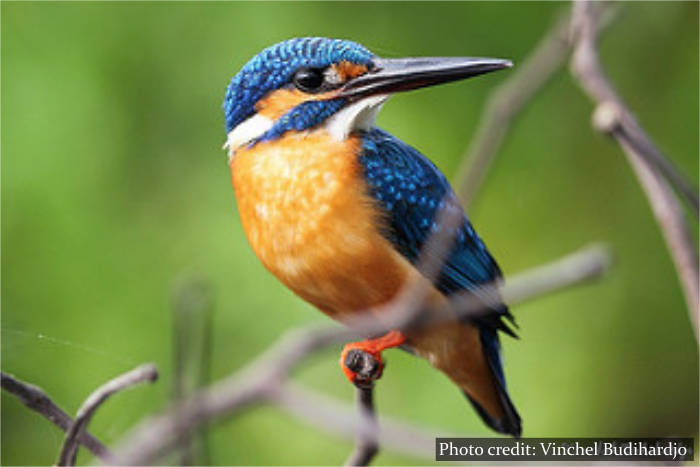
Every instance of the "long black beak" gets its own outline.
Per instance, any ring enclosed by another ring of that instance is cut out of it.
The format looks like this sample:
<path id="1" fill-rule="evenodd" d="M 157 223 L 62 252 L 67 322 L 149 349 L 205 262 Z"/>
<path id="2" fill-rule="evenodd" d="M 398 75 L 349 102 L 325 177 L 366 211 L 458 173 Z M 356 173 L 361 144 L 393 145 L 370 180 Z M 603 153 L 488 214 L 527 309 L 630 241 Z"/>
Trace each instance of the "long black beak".
<path id="1" fill-rule="evenodd" d="M 454 57 L 421 57 L 423 58 L 374 59 L 372 68 L 366 73 L 350 80 L 342 87 L 339 96 L 354 99 L 379 94 L 385 94 L 421 88 L 468 78 L 498 70 L 511 67 L 512 63 L 508 60 L 488 58 Z"/>

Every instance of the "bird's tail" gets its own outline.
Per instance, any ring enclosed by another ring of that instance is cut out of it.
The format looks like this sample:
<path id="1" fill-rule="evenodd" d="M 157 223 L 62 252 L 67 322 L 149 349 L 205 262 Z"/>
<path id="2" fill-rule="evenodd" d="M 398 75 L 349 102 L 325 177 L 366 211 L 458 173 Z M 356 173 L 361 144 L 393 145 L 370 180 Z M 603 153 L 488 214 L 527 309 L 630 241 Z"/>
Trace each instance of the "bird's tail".
<path id="1" fill-rule="evenodd" d="M 484 422 L 495 431 L 516 437 L 520 437 L 522 429 L 521 419 L 507 392 L 500 354 L 500 344 L 496 329 L 481 326 L 479 330 L 480 338 L 483 350 L 483 354 L 489 368 L 495 388 L 494 388 L 500 407 L 500 413 L 490 414 L 468 391 L 464 389 L 464 393 Z"/>
<path id="2" fill-rule="evenodd" d="M 461 324 L 449 323 L 411 337 L 411 346 L 415 352 L 427 358 L 431 364 L 443 372 L 460 387 L 472 404 L 479 415 L 489 427 L 501 433 L 519 437 L 521 433 L 521 420 L 507 392 L 500 355 L 500 345 L 496 329 L 489 326 L 475 323 L 465 323 Z"/>

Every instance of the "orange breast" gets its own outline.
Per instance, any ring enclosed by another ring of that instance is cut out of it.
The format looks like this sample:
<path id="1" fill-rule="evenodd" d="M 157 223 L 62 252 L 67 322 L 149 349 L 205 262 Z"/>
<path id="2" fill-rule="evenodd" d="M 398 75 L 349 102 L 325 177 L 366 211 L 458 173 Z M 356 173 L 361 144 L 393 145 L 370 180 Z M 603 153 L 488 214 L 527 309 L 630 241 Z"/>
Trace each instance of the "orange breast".
<path id="1" fill-rule="evenodd" d="M 342 318 L 342 314 L 384 303 L 393 297 L 414 270 L 379 232 L 381 219 L 368 194 L 357 158 L 361 143 L 357 137 L 341 142 L 335 141 L 324 130 L 311 133 L 290 133 L 278 140 L 260 143 L 249 150 L 244 148 L 235 153 L 231 165 L 233 182 L 242 223 L 249 241 L 258 257 L 271 272 L 297 294 L 335 318 Z"/>
<path id="2" fill-rule="evenodd" d="M 231 165 L 232 176 L 242 223 L 249 241 L 258 257 L 271 272 L 297 294 L 334 318 L 342 320 L 344 315 L 390 301 L 406 281 L 419 274 L 378 231 L 382 221 L 368 194 L 357 158 L 361 143 L 357 138 L 337 143 L 324 132 L 318 131 L 310 134 L 291 134 L 276 141 L 256 144 L 251 150 L 242 149 L 234 154 Z M 482 353 L 478 332 L 474 327 L 450 323 L 430 330 L 408 333 L 409 342 L 416 352 L 444 372 L 492 414 L 498 416 L 502 413 L 492 377 Z M 437 301 L 446 300 L 436 289 L 431 289 L 431 299 Z"/>

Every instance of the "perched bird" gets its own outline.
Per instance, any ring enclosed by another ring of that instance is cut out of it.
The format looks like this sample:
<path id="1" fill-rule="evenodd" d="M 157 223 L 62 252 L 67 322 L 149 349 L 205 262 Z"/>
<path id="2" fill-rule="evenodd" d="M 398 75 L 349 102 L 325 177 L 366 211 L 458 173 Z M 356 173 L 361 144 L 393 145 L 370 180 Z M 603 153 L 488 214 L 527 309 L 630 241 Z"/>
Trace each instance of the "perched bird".
<path id="1" fill-rule="evenodd" d="M 291 39 L 265 49 L 245 64 L 228 85 L 223 106 L 228 136 L 226 145 L 242 225 L 252 248 L 265 267 L 296 294 L 341 323 L 356 313 L 391 301 L 406 282 L 422 276 L 416 267 L 424 242 L 438 227 L 435 216 L 446 202 L 454 202 L 455 196 L 443 174 L 424 155 L 373 124 L 381 105 L 394 93 L 463 79 L 512 66 L 508 60 L 484 58 L 379 58 L 362 46 L 351 41 L 316 37 Z M 466 395 L 486 424 L 498 432 L 520 436 L 521 420 L 507 393 L 500 354 L 498 330 L 513 334 L 502 318 L 513 319 L 504 305 L 481 316 L 464 322 L 452 322 L 413 332 L 392 331 L 380 337 L 346 345 L 340 363 L 352 383 L 362 383 L 348 360 L 353 349 L 371 354 L 382 367 L 381 352 L 387 348 L 400 346 L 425 359 L 447 375 Z M 431 283 L 430 300 L 438 304 L 457 292 L 478 292 L 479 285 L 502 277 L 498 266 L 460 208 L 463 219 L 455 235 L 456 240 L 437 279 Z"/>

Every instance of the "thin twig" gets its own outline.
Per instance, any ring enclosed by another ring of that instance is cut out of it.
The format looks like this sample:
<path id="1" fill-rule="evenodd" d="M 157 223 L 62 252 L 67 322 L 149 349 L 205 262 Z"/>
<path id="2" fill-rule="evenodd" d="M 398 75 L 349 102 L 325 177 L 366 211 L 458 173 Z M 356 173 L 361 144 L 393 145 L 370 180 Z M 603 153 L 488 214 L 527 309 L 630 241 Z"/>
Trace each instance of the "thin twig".
<path id="1" fill-rule="evenodd" d="M 619 139 L 620 143 L 640 181 L 648 193 L 653 193 L 649 198 L 650 205 L 657 220 L 662 227 L 662 233 L 668 246 L 680 280 L 693 330 L 697 340 L 699 331 L 698 327 L 699 323 L 698 280 L 698 259 L 693 240 L 685 220 L 684 214 L 672 190 L 664 179 L 654 172 L 635 150 L 630 147 L 624 139 Z"/>
<path id="2" fill-rule="evenodd" d="M 177 403 L 208 383 L 211 358 L 211 335 L 213 300 L 209 284 L 205 279 L 188 275 L 180 278 L 173 287 L 172 309 L 173 325 L 173 357 L 174 363 L 173 386 L 173 401 Z M 209 458 L 208 440 L 206 427 L 202 427 L 197 437 L 185 436 L 178 443 L 179 465 L 210 465 Z"/>
<path id="3" fill-rule="evenodd" d="M 58 466 L 74 466 L 76 460 L 78 445 L 78 440 L 82 435 L 92 417 L 101 404 L 105 401 L 112 395 L 117 392 L 143 382 L 152 382 L 156 380 L 158 375 L 156 367 L 151 364 L 146 364 L 140 366 L 109 381 L 90 394 L 78 411 L 74 422 L 68 431 L 57 462 Z"/>
<path id="4" fill-rule="evenodd" d="M 276 392 L 292 371 L 310 354 L 323 348 L 364 335 L 381 334 L 390 329 L 404 330 L 413 326 L 433 325 L 450 320 L 464 319 L 483 313 L 486 304 L 481 300 L 468 299 L 469 294 L 464 294 L 455 299 L 455 309 L 448 313 L 447 308 L 427 309 L 416 316 L 408 318 L 397 310 L 387 308 L 380 312 L 375 309 L 357 314 L 364 317 L 354 321 L 350 327 L 328 327 L 298 330 L 287 333 L 263 354 L 243 369 L 197 393 L 179 405 L 162 414 L 144 421 L 130 432 L 116 450 L 114 462 L 118 465 L 140 465 L 152 462 L 184 434 L 197 429 L 201 424 L 216 418 L 233 415 L 245 407 L 274 399 Z M 609 260 L 607 252 L 599 247 L 589 247 L 551 264 L 511 278 L 502 289 L 503 296 L 507 297 L 511 305 L 597 277 L 605 270 Z M 375 318 L 380 313 L 387 313 L 387 318 L 380 321 Z M 413 452 L 409 445 L 406 452 Z M 493 289 L 498 284 L 489 284 Z"/>
<path id="5" fill-rule="evenodd" d="M 593 122 L 597 129 L 614 137 L 622 147 L 645 192 L 674 262 L 686 300 L 692 325 L 697 339 L 698 335 L 698 256 L 681 206 L 666 180 L 671 183 L 689 200 L 697 216 L 697 199 L 696 190 L 692 189 L 645 133 L 610 83 L 600 63 L 597 50 L 596 18 L 589 1 L 579 1 L 574 4 L 573 24 L 577 42 L 571 65 L 573 74 L 577 77 L 582 87 L 596 103 Z"/>
<path id="6" fill-rule="evenodd" d="M 563 15 L 538 44 L 534 51 L 519 64 L 507 79 L 493 91 L 486 104 L 478 127 L 473 138 L 463 156 L 456 180 L 457 192 L 464 207 L 471 206 L 491 166 L 515 117 L 565 63 L 574 44 L 571 33 L 571 21 L 568 15 Z M 697 191 L 684 175 L 653 144 L 648 138 L 637 135 L 634 140 L 639 146 L 641 153 L 654 163 L 691 205 L 694 213 L 698 215 L 698 202 Z M 594 25 L 599 35 L 617 14 L 617 6 L 609 7 L 609 2 L 600 2 L 595 14 L 599 18 Z M 630 128 L 640 129 L 637 123 L 631 120 Z"/>
<path id="7" fill-rule="evenodd" d="M 572 29 L 576 42 L 571 64 L 571 69 L 583 88 L 598 105 L 604 104 L 609 109 L 614 109 L 608 115 L 615 120 L 608 120 L 608 127 L 618 127 L 620 135 L 615 137 L 619 140 L 622 136 L 630 147 L 652 167 L 666 178 L 669 183 L 683 196 L 690 205 L 695 216 L 699 215 L 699 203 L 697 190 L 684 174 L 680 172 L 666 155 L 662 153 L 642 128 L 632 113 L 627 107 L 612 85 L 600 64 L 597 49 L 597 27 L 598 15 L 588 1 L 575 1 L 572 16 Z"/>
<path id="8" fill-rule="evenodd" d="M 353 407 L 326 395 L 289 381 L 277 391 L 271 402 L 306 425 L 314 427 L 326 433 L 330 433 L 345 439 L 351 440 L 359 435 L 370 436 L 372 428 L 362 421 Z M 445 437 L 457 437 L 461 434 L 434 427 L 418 426 L 406 420 L 402 420 L 382 415 L 379 420 L 378 444 L 388 449 L 415 457 L 427 459 L 434 459 L 434 441 L 436 436 Z"/>
<path id="9" fill-rule="evenodd" d="M 367 466 L 379 451 L 378 438 L 378 428 L 373 399 L 373 387 L 366 388 L 356 387 L 356 398 L 357 410 L 361 420 L 360 425 L 369 428 L 365 430 L 358 430 L 355 448 L 345 463 L 346 466 Z"/>
<path id="10" fill-rule="evenodd" d="M 477 130 L 462 158 L 462 162 L 456 177 L 456 189 L 462 205 L 468 208 L 472 203 L 483 182 L 490 167 L 509 130 L 514 118 L 565 63 L 570 51 L 569 34 L 569 14 L 560 17 L 549 31 L 540 41 L 536 47 L 492 93 L 487 101 Z"/>
<path id="11" fill-rule="evenodd" d="M 73 424 L 72 418 L 52 401 L 43 390 L 36 386 L 24 382 L 8 374 L 1 372 L 1 387 L 17 397 L 21 403 L 43 416 L 65 432 L 67 432 Z M 111 454 L 107 448 L 97 439 L 85 430 L 78 436 L 78 441 L 104 462 L 108 462 Z"/>

